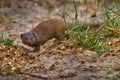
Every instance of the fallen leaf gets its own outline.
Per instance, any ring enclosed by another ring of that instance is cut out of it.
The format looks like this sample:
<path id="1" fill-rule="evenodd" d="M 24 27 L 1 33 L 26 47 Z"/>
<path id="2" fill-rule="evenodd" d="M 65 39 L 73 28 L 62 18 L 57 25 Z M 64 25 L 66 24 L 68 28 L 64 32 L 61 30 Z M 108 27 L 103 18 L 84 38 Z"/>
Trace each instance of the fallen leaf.
<path id="1" fill-rule="evenodd" d="M 64 44 L 60 44 L 59 46 L 58 44 L 58 49 L 63 50 L 65 49 L 65 45 Z"/>
<path id="2" fill-rule="evenodd" d="M 83 50 L 83 54 L 90 55 L 88 56 L 94 55 L 94 52 L 89 50 L 85 50 L 84 52 Z"/>
<path id="3" fill-rule="evenodd" d="M 6 49 L 5 48 L 5 46 L 4 45 L 0 45 L 0 50 Z"/>
<path id="4" fill-rule="evenodd" d="M 22 61 L 19 62 L 20 65 L 22 65 L 26 63 L 23 59 Z"/>

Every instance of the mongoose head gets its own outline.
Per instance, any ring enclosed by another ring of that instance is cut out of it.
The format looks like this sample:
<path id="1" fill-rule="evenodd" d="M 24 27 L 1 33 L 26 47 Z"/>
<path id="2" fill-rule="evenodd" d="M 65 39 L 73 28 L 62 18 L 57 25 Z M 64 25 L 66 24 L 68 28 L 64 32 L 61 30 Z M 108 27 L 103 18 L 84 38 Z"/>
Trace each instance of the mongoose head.
<path id="1" fill-rule="evenodd" d="M 22 41 L 24 44 L 29 46 L 32 47 L 36 46 L 37 41 L 35 36 L 34 33 L 28 32 L 21 34 L 21 37 Z"/>

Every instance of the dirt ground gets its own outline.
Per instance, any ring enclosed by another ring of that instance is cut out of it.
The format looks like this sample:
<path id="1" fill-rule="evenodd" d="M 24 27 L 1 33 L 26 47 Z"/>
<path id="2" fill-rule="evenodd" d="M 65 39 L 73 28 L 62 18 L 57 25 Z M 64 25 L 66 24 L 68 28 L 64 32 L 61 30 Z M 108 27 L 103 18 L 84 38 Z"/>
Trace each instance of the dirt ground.
<path id="1" fill-rule="evenodd" d="M 13 40 L 14 44 L 15 45 L 11 48 L 6 50 L 0 47 L 0 80 L 120 80 L 120 46 L 119 48 L 120 41 L 118 41 L 116 46 L 114 47 L 118 49 L 119 50 L 106 52 L 103 56 L 97 56 L 91 51 L 85 49 L 85 50 L 80 47 L 68 46 L 64 46 L 64 44 L 62 44 L 54 46 L 54 39 L 50 40 L 47 42 L 42 46 L 40 51 L 36 53 L 32 53 L 29 55 L 25 55 L 26 48 L 30 48 L 21 43 L 20 34 L 28 31 L 33 28 L 39 23 L 43 21 L 48 19 L 55 18 L 61 19 L 63 12 L 64 5 L 58 1 L 51 3 L 53 2 L 45 3 L 43 5 L 42 1 L 36 0 L 31 1 L 27 0 L 18 0 L 20 1 L 16 1 L 9 9 L 8 7 L 0 8 L 0 13 L 1 17 L 4 13 L 8 13 L 12 16 L 12 20 L 16 21 L 16 23 L 12 23 L 4 19 L 4 21 L 2 16 L 0 19 L 0 32 L 1 32 L 0 36 L 2 36 L 5 38 L 9 38 Z M 78 18 L 81 23 L 85 21 L 88 23 L 92 22 L 90 21 L 97 22 L 101 22 L 101 16 L 102 14 L 100 10 L 96 13 L 97 18 L 96 16 L 95 18 L 91 17 L 94 13 L 93 3 L 89 4 L 91 5 L 86 5 L 81 3 L 79 4 L 79 8 L 78 12 L 79 16 Z M 69 22 L 72 22 L 74 19 L 74 13 L 73 4 L 71 0 L 66 4 L 65 11 L 65 12 L 70 16 L 65 19 Z M 88 9 L 87 16 L 86 15 L 86 8 L 88 8 L 90 8 L 90 12 L 89 9 Z M 19 73 L 19 72 L 23 72 L 24 73 Z"/>

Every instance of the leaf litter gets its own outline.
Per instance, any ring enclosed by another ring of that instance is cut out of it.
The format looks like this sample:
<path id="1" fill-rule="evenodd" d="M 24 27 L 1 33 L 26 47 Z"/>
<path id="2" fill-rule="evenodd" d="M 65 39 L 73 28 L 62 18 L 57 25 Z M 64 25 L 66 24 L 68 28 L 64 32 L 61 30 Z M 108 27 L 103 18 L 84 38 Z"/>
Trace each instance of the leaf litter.
<path id="1" fill-rule="evenodd" d="M 61 8 L 58 2 L 55 6 L 53 3 L 47 2 L 47 0 L 45 0 L 46 2 L 44 5 L 40 6 L 37 4 L 31 1 L 30 2 L 25 1 L 25 3 L 21 1 L 20 1 L 16 2 L 16 4 L 20 3 L 19 7 L 14 9 L 7 10 L 6 8 L 1 9 L 0 11 L 1 13 L 6 12 L 6 11 L 12 15 L 13 19 L 15 19 L 17 23 L 13 24 L 12 23 L 12 28 L 6 30 L 6 28 L 0 26 L 0 30 L 4 33 L 8 33 L 3 36 L 5 37 L 9 37 L 7 36 L 14 35 L 10 37 L 12 37 L 14 43 L 16 43 L 9 48 L 7 48 L 3 45 L 0 45 L 0 79 L 3 80 L 17 80 L 15 79 L 22 80 L 38 80 L 42 79 L 55 80 L 62 80 L 60 79 L 69 80 L 105 80 L 111 77 L 116 77 L 114 78 L 120 79 L 120 53 L 119 55 L 120 48 L 119 43 L 120 45 L 120 40 L 119 38 L 115 38 L 111 44 L 114 47 L 108 52 L 104 53 L 104 55 L 100 56 L 96 56 L 94 52 L 89 50 L 83 49 L 79 47 L 76 47 L 72 45 L 67 45 L 63 43 L 62 43 L 58 45 L 54 45 L 54 40 L 51 40 L 47 42 L 42 46 L 40 51 L 39 52 L 28 55 L 25 53 L 26 49 L 21 43 L 18 35 L 32 28 L 38 23 L 44 19 L 54 18 L 54 17 L 58 18 L 61 17 L 57 14 L 61 14 L 57 11 L 61 10 Z M 48 15 L 48 8 L 45 8 L 46 4 L 51 4 L 48 6 L 54 8 L 55 10 Z M 90 12 L 92 16 L 96 14 L 94 10 L 95 9 L 89 9 Z M 0 23 L 7 23 L 2 19 L 0 17 Z M 113 73 L 111 75 L 107 72 L 113 69 Z M 3 25 L 6 26 L 11 26 L 11 24 Z M 70 3 L 67 5 L 69 6 L 72 4 Z M 83 8 L 81 8 L 81 14 L 82 12 Z M 34 8 L 30 6 L 34 6 L 36 8 Z M 33 10 L 35 12 L 30 12 Z M 28 3 L 28 6 L 25 4 Z M 25 12 L 24 8 L 25 9 L 27 10 Z M 18 13 L 20 14 L 16 14 L 16 12 Z M 42 2 L 38 3 L 41 4 L 41 3 Z M 25 16 L 22 15 L 24 14 Z"/>

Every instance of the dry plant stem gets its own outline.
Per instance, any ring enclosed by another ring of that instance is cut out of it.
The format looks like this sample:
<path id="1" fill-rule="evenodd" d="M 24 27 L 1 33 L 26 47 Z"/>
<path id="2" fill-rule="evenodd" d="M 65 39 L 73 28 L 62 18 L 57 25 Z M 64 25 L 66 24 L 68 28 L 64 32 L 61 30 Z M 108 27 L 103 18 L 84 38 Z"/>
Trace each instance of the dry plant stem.
<path id="1" fill-rule="evenodd" d="M 105 28 L 115 33 L 116 34 L 120 33 L 117 31 L 119 30 L 114 30 L 114 29 L 107 26 L 105 26 Z"/>
<path id="2" fill-rule="evenodd" d="M 66 24 L 67 24 L 66 21 L 65 17 L 66 19 L 66 14 L 65 10 L 66 4 L 64 2 L 63 12 L 63 16 L 62 16 L 65 23 Z M 66 0 L 65 1 L 66 3 Z"/>
<path id="3" fill-rule="evenodd" d="M 102 24 L 101 22 L 100 26 L 96 32 L 94 33 L 97 34 L 98 34 L 98 33 L 105 25 L 106 24 L 101 25 Z"/>
<path id="4" fill-rule="evenodd" d="M 40 75 L 34 75 L 36 74 L 25 72 L 20 72 L 17 74 L 21 74 L 28 75 L 34 77 L 43 79 L 44 80 L 49 80 L 48 77 L 43 76 L 39 74 Z"/>

